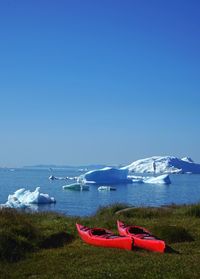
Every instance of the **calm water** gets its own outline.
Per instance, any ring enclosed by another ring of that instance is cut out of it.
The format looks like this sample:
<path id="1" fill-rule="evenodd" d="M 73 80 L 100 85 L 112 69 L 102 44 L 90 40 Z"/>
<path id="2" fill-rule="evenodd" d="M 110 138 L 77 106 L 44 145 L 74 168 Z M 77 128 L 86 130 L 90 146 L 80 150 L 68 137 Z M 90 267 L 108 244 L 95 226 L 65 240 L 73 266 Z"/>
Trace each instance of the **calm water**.
<path id="1" fill-rule="evenodd" d="M 186 204 L 200 202 L 200 175 L 171 175 L 170 177 L 172 184 L 170 185 L 136 184 L 120 185 L 116 185 L 116 191 L 106 192 L 100 192 L 97 190 L 98 186 L 90 186 L 90 191 L 77 191 L 63 190 L 62 186 L 69 183 L 62 180 L 50 181 L 48 178 L 51 174 L 49 170 L 43 169 L 16 169 L 13 171 L 6 169 L 0 169 L 0 204 L 6 202 L 8 195 L 20 188 L 25 188 L 30 190 L 34 190 L 36 186 L 40 186 L 43 193 L 47 193 L 55 198 L 58 203 L 50 205 L 42 205 L 38 206 L 38 210 L 41 211 L 47 210 L 60 212 L 65 214 L 82 216 L 86 215 L 90 215 L 96 212 L 99 207 L 111 204 L 116 202 L 125 203 L 134 206 L 155 206 L 168 205 L 173 203 L 178 204 Z M 77 176 L 81 174 L 81 172 L 75 169 L 74 170 L 67 169 L 63 170 L 54 170 L 52 175 L 59 176 Z"/>

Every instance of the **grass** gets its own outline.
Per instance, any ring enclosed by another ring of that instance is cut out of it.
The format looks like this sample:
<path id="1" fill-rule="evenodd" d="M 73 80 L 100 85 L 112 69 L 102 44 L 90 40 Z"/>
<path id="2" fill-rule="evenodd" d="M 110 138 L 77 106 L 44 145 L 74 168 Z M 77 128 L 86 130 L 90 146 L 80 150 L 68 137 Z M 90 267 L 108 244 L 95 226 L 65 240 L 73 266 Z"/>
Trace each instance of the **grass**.
<path id="1" fill-rule="evenodd" d="M 188 215 L 192 217 L 196 217 L 200 218 L 200 204 L 198 204 L 196 205 L 188 206 L 187 211 L 186 211 Z"/>
<path id="2" fill-rule="evenodd" d="M 54 213 L 21 213 L 14 210 L 0 210 L 0 270 L 2 279 L 17 278 L 74 278 L 78 279 L 83 278 L 93 278 L 97 279 L 108 278 L 166 278 L 179 278 L 183 279 L 200 277 L 200 218 L 197 212 L 200 205 L 186 206 L 175 206 L 164 208 L 131 208 L 128 210 L 121 210 L 128 206 L 122 204 L 116 204 L 112 206 L 104 208 L 100 208 L 94 216 L 81 218 L 65 216 Z M 88 245 L 81 240 L 78 235 L 75 226 L 76 222 L 93 227 L 102 227 L 110 229 L 117 233 L 116 224 L 117 219 L 123 220 L 126 224 L 134 224 L 146 227 L 153 233 L 166 241 L 167 244 L 171 247 L 171 251 L 176 251 L 179 253 L 168 253 L 162 254 L 139 250 L 128 251 L 117 249 L 112 249 L 96 247 Z"/>

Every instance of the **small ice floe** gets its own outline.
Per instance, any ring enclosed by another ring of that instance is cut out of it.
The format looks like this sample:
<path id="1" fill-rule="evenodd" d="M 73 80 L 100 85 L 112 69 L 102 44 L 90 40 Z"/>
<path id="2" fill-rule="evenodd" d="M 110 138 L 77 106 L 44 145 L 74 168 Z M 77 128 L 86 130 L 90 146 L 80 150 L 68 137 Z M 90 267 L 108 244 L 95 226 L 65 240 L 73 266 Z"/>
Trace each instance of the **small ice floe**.
<path id="1" fill-rule="evenodd" d="M 72 180 L 77 181 L 78 177 L 67 177 L 68 180 Z"/>
<path id="2" fill-rule="evenodd" d="M 100 186 L 99 188 L 98 186 L 98 191 L 116 191 L 116 188 L 115 187 L 107 186 Z"/>
<path id="3" fill-rule="evenodd" d="M 25 188 L 22 188 L 16 191 L 13 195 L 9 195 L 8 197 L 8 201 L 4 204 L 1 205 L 1 207 L 20 208 L 24 208 L 31 207 L 32 204 L 38 204 L 36 205 L 45 204 L 55 203 L 56 201 L 54 197 L 50 197 L 48 194 L 40 193 L 40 187 L 38 187 L 34 190 L 36 191 L 31 192 L 30 190 L 25 190 Z"/>
<path id="4" fill-rule="evenodd" d="M 68 190 L 81 191 L 87 191 L 89 190 L 89 186 L 87 185 L 83 185 L 79 183 L 72 183 L 74 184 L 64 185 L 63 188 L 64 190 Z"/>
<path id="5" fill-rule="evenodd" d="M 77 177 L 59 177 L 52 175 L 50 175 L 49 178 L 49 180 L 77 180 Z"/>
<path id="6" fill-rule="evenodd" d="M 81 168 L 79 169 L 78 170 L 78 171 L 83 172 L 87 172 L 88 170 L 88 168 Z"/>

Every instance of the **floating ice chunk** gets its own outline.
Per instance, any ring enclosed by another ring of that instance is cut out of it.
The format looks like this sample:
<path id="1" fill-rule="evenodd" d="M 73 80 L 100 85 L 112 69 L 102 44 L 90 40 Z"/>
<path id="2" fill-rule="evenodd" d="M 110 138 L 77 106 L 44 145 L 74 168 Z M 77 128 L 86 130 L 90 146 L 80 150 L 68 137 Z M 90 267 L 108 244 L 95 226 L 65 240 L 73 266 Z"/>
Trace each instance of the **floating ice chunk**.
<path id="1" fill-rule="evenodd" d="M 50 175 L 49 178 L 49 180 L 77 180 L 77 177 L 59 177 L 52 175 Z"/>
<path id="2" fill-rule="evenodd" d="M 30 190 L 21 189 L 15 192 L 14 195 L 14 197 L 16 193 L 16 196 L 21 203 L 28 204 L 42 204 L 51 203 L 55 203 L 55 199 L 47 194 L 40 193 L 40 187 L 38 187 L 34 190 L 36 191 L 31 192 Z"/>
<path id="3" fill-rule="evenodd" d="M 30 192 L 30 190 L 26 195 L 25 201 L 29 203 L 40 204 L 53 203 L 57 202 L 55 200 L 55 198 L 51 197 L 47 194 L 40 193 L 40 187 L 37 187 L 35 191 L 34 192 Z"/>
<path id="4" fill-rule="evenodd" d="M 72 180 L 77 181 L 77 178 L 79 177 L 68 177 L 68 180 Z"/>
<path id="5" fill-rule="evenodd" d="M 12 195 L 9 195 L 8 197 L 8 201 L 4 204 L 1 205 L 1 207 L 12 208 L 23 209 L 28 207 L 28 206 L 20 202 L 17 198 Z"/>
<path id="6" fill-rule="evenodd" d="M 117 189 L 115 187 L 107 186 L 100 186 L 99 188 L 98 186 L 98 191 L 114 191 Z"/>
<path id="7" fill-rule="evenodd" d="M 73 183 L 75 184 L 64 185 L 63 188 L 64 190 L 68 190 L 83 191 L 87 191 L 89 190 L 89 186 L 80 184 L 81 183 Z"/>
<path id="8" fill-rule="evenodd" d="M 40 187 L 38 187 L 34 190 L 36 191 L 31 192 L 30 190 L 25 190 L 25 188 L 22 188 L 16 191 L 13 195 L 9 195 L 8 197 L 8 201 L 3 205 L 1 206 L 4 207 L 19 208 L 23 208 L 30 207 L 31 204 L 45 204 L 54 203 L 56 202 L 55 198 L 51 197 L 47 194 L 40 193 Z"/>
<path id="9" fill-rule="evenodd" d="M 88 172 L 80 176 L 77 181 L 81 183 L 88 184 L 113 184 L 126 183 L 130 183 L 131 181 L 128 177 L 128 170 L 126 169 L 115 168 L 109 167 L 105 167 L 105 168 L 94 170 Z"/>

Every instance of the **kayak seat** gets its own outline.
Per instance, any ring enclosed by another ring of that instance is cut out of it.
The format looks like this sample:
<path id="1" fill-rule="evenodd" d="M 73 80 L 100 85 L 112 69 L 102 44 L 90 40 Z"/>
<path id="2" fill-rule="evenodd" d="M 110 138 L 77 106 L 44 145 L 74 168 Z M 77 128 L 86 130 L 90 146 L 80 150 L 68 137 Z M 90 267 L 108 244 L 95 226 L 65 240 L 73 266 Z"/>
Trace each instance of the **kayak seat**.
<path id="1" fill-rule="evenodd" d="M 110 235 L 110 232 L 109 232 L 104 229 L 95 229 L 91 230 L 92 235 L 102 236 L 106 235 L 104 236 Z"/>
<path id="2" fill-rule="evenodd" d="M 136 235 L 142 234 L 140 235 L 144 234 L 148 234 L 142 229 L 137 227 L 129 227 L 128 229 L 129 233 L 134 234 L 138 234 Z"/>

